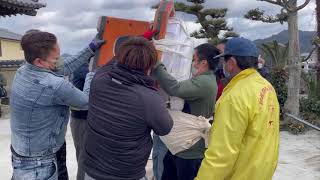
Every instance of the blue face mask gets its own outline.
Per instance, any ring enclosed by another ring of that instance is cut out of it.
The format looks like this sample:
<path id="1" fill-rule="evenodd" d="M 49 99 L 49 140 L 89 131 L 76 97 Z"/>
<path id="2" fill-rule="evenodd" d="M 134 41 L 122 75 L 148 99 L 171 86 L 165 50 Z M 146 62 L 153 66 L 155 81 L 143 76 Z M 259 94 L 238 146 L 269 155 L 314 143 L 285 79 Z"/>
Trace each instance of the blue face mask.
<path id="1" fill-rule="evenodd" d="M 223 72 L 225 77 L 228 78 L 232 75 L 230 73 L 226 71 L 225 66 L 224 64 L 223 66 Z"/>

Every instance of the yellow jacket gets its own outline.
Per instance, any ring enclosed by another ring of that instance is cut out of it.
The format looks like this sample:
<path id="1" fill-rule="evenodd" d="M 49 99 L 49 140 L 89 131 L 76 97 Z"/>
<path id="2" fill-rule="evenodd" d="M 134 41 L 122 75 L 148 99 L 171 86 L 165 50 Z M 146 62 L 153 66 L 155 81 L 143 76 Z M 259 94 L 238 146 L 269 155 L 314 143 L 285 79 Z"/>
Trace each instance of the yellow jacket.
<path id="1" fill-rule="evenodd" d="M 211 130 L 209 145 L 196 178 L 196 180 L 271 180 L 277 165 L 279 150 L 279 105 L 275 91 L 271 84 L 266 80 L 254 69 L 248 69 L 242 71 L 231 80 L 224 90 L 222 95 L 216 104 L 214 125 Z"/>

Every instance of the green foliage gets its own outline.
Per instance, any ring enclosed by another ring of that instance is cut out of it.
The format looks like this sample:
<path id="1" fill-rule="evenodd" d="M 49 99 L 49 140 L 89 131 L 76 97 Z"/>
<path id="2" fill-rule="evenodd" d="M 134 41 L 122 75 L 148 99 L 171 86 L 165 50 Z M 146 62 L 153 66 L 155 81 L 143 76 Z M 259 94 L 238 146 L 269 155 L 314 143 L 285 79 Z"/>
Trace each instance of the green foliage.
<path id="1" fill-rule="evenodd" d="M 308 98 L 304 98 L 300 99 L 300 116 L 306 121 L 319 127 L 320 127 L 320 100 L 316 93 L 316 87 L 315 78 L 314 74 L 310 73 L 303 73 L 302 77 L 307 83 L 309 93 L 308 94 Z M 286 129 L 295 134 L 299 134 L 304 132 L 305 131 L 307 127 L 300 123 L 295 121 L 293 121 L 287 125 Z"/>
<path id="2" fill-rule="evenodd" d="M 318 116 L 320 117 L 320 100 L 315 98 L 311 98 L 312 97 L 308 98 L 304 98 L 300 100 L 300 111 L 302 112 L 309 113 L 313 113 Z"/>
<path id="3" fill-rule="evenodd" d="M 273 68 L 278 69 L 283 69 L 288 63 L 288 53 L 289 51 L 288 44 L 281 44 L 276 41 L 271 41 L 273 42 L 269 42 L 262 44 L 259 48 L 262 52 L 263 57 L 267 58 L 265 59 L 272 61 L 269 63 Z"/>
<path id="4" fill-rule="evenodd" d="M 258 9 L 260 8 L 257 8 L 250 10 L 247 12 L 248 13 L 244 15 L 245 18 L 257 21 L 258 20 L 262 18 L 263 18 L 264 12 L 265 11 Z"/>
<path id="5" fill-rule="evenodd" d="M 320 127 L 320 115 L 318 115 L 315 113 L 305 112 L 301 112 L 301 117 L 308 122 L 317 126 L 318 127 Z M 301 106 L 305 105 L 301 103 Z"/>
<path id="6" fill-rule="evenodd" d="M 307 121 L 319 127 L 320 127 L 320 94 L 319 94 L 317 81 L 316 72 L 309 71 L 308 73 L 304 73 L 302 74 L 302 78 L 307 82 L 308 90 L 308 98 L 304 98 L 300 100 L 300 106 L 301 116 Z"/>
<path id="7" fill-rule="evenodd" d="M 204 0 L 188 0 L 186 1 L 199 4 L 202 4 L 206 1 Z"/>
<path id="8" fill-rule="evenodd" d="M 265 11 L 258 8 L 254 8 L 256 9 L 249 10 L 244 16 L 247 20 L 248 19 L 256 21 L 259 21 L 267 23 L 273 23 L 280 22 L 282 24 L 288 20 L 288 14 L 286 13 L 281 13 L 274 16 L 269 15 L 265 15 Z"/>
<path id="9" fill-rule="evenodd" d="M 288 131 L 294 134 L 299 134 L 303 132 L 304 132 L 305 129 L 303 124 L 297 122 L 283 123 L 284 117 L 284 106 L 287 98 L 288 90 L 286 85 L 288 77 L 288 74 L 284 69 L 274 68 L 271 71 L 271 77 L 270 82 L 273 86 L 275 89 L 279 103 L 280 107 L 280 117 L 281 125 L 280 129 Z"/>
<path id="10" fill-rule="evenodd" d="M 239 34 L 236 33 L 231 31 L 229 31 L 225 33 L 224 34 L 223 36 L 225 37 L 222 39 L 226 39 L 232 37 L 239 37 Z"/>
<path id="11" fill-rule="evenodd" d="M 226 16 L 228 9 L 224 8 L 220 9 L 207 9 L 203 10 L 203 13 L 212 18 L 224 18 Z"/>
<path id="12" fill-rule="evenodd" d="M 320 127 L 320 100 L 318 99 L 313 98 L 309 98 L 307 99 L 301 99 L 300 101 L 300 105 L 301 117 L 308 122 L 317 126 Z"/>
<path id="13" fill-rule="evenodd" d="M 319 92 L 317 88 L 318 88 L 317 85 L 317 79 L 316 74 L 317 73 L 313 72 L 310 71 L 306 73 L 302 73 L 302 79 L 307 83 L 308 89 L 308 97 L 314 99 L 320 99 Z"/>
<path id="14" fill-rule="evenodd" d="M 312 43 L 317 46 L 320 47 L 320 37 L 318 36 L 316 37 L 315 37 Z"/>
<path id="15" fill-rule="evenodd" d="M 177 11 L 181 11 L 189 14 L 198 15 L 196 14 L 204 8 L 201 4 L 195 4 L 191 6 L 185 4 L 181 2 L 176 2 L 175 5 L 175 10 Z"/>
<path id="16" fill-rule="evenodd" d="M 288 76 L 287 72 L 283 69 L 278 69 L 274 68 L 273 70 L 272 68 L 270 82 L 273 86 L 274 87 L 277 94 L 278 99 L 280 106 L 280 113 L 283 113 L 284 107 L 285 102 L 287 98 L 288 88 L 287 90 L 286 82 L 288 78 Z"/>
<path id="17" fill-rule="evenodd" d="M 310 89 L 315 88 L 314 81 L 314 77 L 309 77 L 312 76 L 308 73 L 303 75 L 303 79 L 307 78 L 311 78 L 306 82 L 309 90 L 309 94 L 308 98 L 302 98 L 300 101 L 300 110 L 301 112 L 300 116 L 305 120 L 319 127 L 320 127 L 320 101 L 319 97 L 314 96 Z M 271 83 L 275 89 L 277 93 L 278 100 L 280 105 L 281 120 L 283 120 L 284 105 L 287 98 L 287 94 L 288 90 L 286 84 L 287 78 L 288 80 L 288 75 L 286 71 L 282 69 L 272 69 L 271 74 Z M 281 130 L 286 130 L 294 134 L 300 134 L 304 132 L 305 132 L 306 128 L 303 124 L 297 121 L 291 121 L 291 122 L 287 124 L 283 124 L 283 126 L 281 126 Z"/>

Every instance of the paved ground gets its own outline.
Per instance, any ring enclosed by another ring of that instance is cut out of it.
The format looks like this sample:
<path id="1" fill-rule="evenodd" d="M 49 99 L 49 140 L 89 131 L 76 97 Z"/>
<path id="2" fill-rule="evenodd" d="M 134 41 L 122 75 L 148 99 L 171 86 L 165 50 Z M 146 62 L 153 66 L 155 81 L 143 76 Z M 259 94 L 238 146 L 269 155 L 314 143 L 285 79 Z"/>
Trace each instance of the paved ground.
<path id="1" fill-rule="evenodd" d="M 288 132 L 281 132 L 280 153 L 278 167 L 274 176 L 273 180 L 294 180 L 298 179 L 309 180 L 320 180 L 320 132 L 310 131 L 305 134 L 297 136 L 289 134 Z M 0 180 L 9 180 L 11 176 L 12 171 L 10 157 L 10 130 L 9 119 L 8 114 L 0 119 Z M 75 180 L 77 168 L 77 165 L 75 155 L 75 150 L 73 145 L 73 141 L 69 129 L 66 137 L 67 145 L 67 163 L 70 179 L 71 180 Z M 146 168 L 149 179 L 152 175 L 152 163 L 150 160 Z"/>

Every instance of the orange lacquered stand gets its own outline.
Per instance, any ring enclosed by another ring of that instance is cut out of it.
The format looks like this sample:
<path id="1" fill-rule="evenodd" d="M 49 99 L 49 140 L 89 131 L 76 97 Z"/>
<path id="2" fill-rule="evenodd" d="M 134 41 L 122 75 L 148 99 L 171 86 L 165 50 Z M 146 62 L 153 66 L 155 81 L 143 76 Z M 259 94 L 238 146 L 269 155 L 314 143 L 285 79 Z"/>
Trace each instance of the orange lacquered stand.
<path id="1" fill-rule="evenodd" d="M 105 40 L 106 42 L 100 49 L 100 50 L 96 52 L 95 60 L 97 68 L 109 62 L 112 58 L 114 56 L 113 51 L 115 41 L 121 36 L 130 35 L 143 35 L 143 33 L 150 29 L 150 25 L 149 22 L 123 19 L 111 17 L 104 16 L 100 18 L 98 30 L 99 30 L 98 34 L 99 38 Z"/>
<path id="2" fill-rule="evenodd" d="M 100 67 L 109 62 L 113 58 L 114 54 L 113 50 L 114 48 L 114 44 L 119 37 L 124 36 L 133 35 L 131 36 L 138 35 L 138 36 L 142 35 L 151 28 L 151 22 L 133 20 L 116 18 L 114 17 L 102 16 L 104 17 L 100 17 L 98 24 L 98 37 L 106 41 L 106 42 L 96 53 L 94 63 L 95 61 L 94 67 Z M 153 26 L 153 29 L 156 29 L 159 33 L 154 37 L 156 40 L 165 38 L 167 27 L 169 17 L 173 16 L 175 11 L 174 8 L 174 3 L 171 1 L 166 1 L 164 0 L 160 2 L 158 9 L 157 9 Z M 161 52 L 158 52 L 158 58 L 161 59 Z"/>

